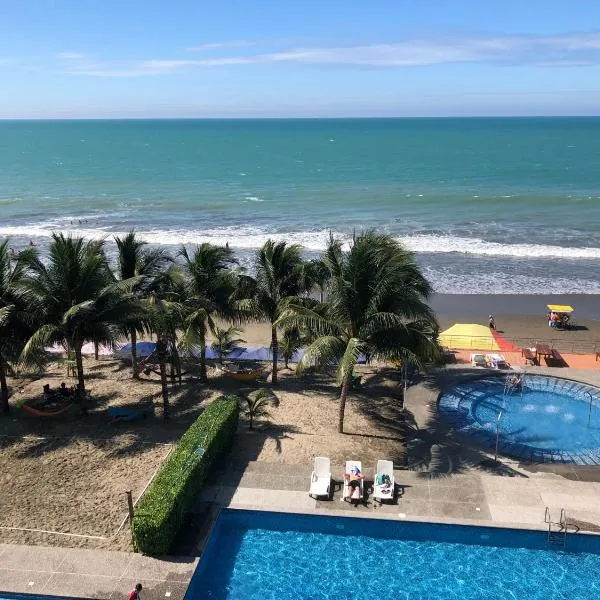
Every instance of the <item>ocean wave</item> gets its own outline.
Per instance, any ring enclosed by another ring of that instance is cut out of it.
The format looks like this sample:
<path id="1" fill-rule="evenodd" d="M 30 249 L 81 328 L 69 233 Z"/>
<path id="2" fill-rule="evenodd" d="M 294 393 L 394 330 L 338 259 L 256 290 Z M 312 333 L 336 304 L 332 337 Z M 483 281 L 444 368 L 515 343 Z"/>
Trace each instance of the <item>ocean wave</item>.
<path id="1" fill-rule="evenodd" d="M 477 238 L 471 238 L 443 235 L 418 235 L 403 236 L 398 239 L 416 253 L 456 253 L 485 256 L 498 256 L 532 258 L 545 258 L 596 259 L 600 258 L 600 247 L 566 247 L 555 245 L 531 244 L 509 244 L 487 241 Z"/>
<path id="2" fill-rule="evenodd" d="M 477 256 L 524 258 L 600 259 L 600 247 L 568 247 L 556 245 L 521 243 L 513 244 L 488 241 L 475 237 L 453 236 L 440 233 L 428 233 L 398 236 L 398 240 L 415 253 L 458 254 Z M 267 228 L 229 226 L 231 227 L 209 228 L 200 230 L 179 228 L 169 229 L 136 229 L 139 237 L 152 244 L 178 246 L 182 244 L 196 244 L 206 242 L 218 245 L 229 244 L 231 248 L 250 249 L 257 248 L 263 245 L 267 239 L 283 240 L 300 245 L 309 251 L 321 251 L 325 249 L 330 235 L 330 229 L 291 231 L 273 231 Z M 37 224 L 14 226 L 0 226 L 0 237 L 48 238 L 57 229 L 78 236 L 93 239 L 125 235 L 128 230 L 117 230 L 109 225 L 104 225 L 97 222 L 88 224 L 69 223 L 82 218 L 65 217 L 42 224 Z M 342 239 L 346 244 L 350 242 L 352 235 L 333 231 L 333 235 Z M 87 218 L 93 219 L 95 215 L 88 215 Z"/>

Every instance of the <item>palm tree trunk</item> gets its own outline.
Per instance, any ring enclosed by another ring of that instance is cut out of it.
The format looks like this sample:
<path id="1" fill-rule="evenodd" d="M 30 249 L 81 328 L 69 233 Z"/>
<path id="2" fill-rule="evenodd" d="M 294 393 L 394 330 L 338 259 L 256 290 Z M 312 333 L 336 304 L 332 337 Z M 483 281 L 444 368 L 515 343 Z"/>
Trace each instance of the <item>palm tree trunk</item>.
<path id="1" fill-rule="evenodd" d="M 205 333 L 203 329 L 200 332 L 200 380 L 205 381 L 207 380 L 206 355 L 206 342 Z"/>
<path id="2" fill-rule="evenodd" d="M 249 427 L 250 430 L 253 430 L 253 414 L 251 411 L 249 415 L 250 420 Z"/>
<path id="3" fill-rule="evenodd" d="M 82 356 L 82 344 L 77 342 L 74 346 L 78 383 L 79 388 L 83 393 L 85 390 L 84 372 Z"/>
<path id="4" fill-rule="evenodd" d="M 0 392 L 2 408 L 2 412 L 6 414 L 9 412 L 9 395 L 6 377 L 6 368 L 5 361 L 0 353 Z"/>
<path id="5" fill-rule="evenodd" d="M 160 361 L 161 390 L 163 403 L 163 416 L 164 420 L 168 420 L 169 416 L 169 403 L 167 381 L 166 365 L 164 361 Z"/>
<path id="6" fill-rule="evenodd" d="M 80 408 L 82 415 L 87 415 L 87 396 L 85 388 L 85 384 L 82 355 L 82 344 L 77 341 L 74 345 L 78 383 L 77 386 L 77 398 L 80 404 Z"/>
<path id="7" fill-rule="evenodd" d="M 340 396 L 340 407 L 339 411 L 338 432 L 340 433 L 344 433 L 343 429 L 344 423 L 344 418 L 346 402 L 347 397 L 349 389 L 350 381 L 352 374 L 347 374 L 343 381 Z"/>
<path id="8" fill-rule="evenodd" d="M 135 329 L 136 328 L 132 328 L 130 333 L 131 345 L 131 350 L 132 370 L 134 379 L 139 379 L 139 375 L 137 365 L 138 361 L 137 360 L 137 333 Z"/>
<path id="9" fill-rule="evenodd" d="M 271 344 L 273 356 L 272 375 L 272 384 L 276 384 L 278 380 L 278 375 L 277 371 L 278 367 L 278 344 L 277 331 L 275 326 L 272 326 L 272 339 Z"/>
<path id="10" fill-rule="evenodd" d="M 166 349 L 167 343 L 162 339 L 157 336 L 157 345 L 156 350 L 159 364 L 161 383 L 161 389 L 163 404 L 163 416 L 164 420 L 168 420 L 169 416 L 169 403 L 167 382 L 166 361 Z"/>
<path id="11" fill-rule="evenodd" d="M 97 362 L 99 358 L 99 346 L 98 342 L 94 342 L 94 358 Z"/>

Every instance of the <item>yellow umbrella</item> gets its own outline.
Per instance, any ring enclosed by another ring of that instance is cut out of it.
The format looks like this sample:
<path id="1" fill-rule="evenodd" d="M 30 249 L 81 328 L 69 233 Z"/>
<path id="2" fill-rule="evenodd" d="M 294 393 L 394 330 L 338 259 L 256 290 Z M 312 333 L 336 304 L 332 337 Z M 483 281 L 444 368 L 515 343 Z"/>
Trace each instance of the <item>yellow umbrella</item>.
<path id="1" fill-rule="evenodd" d="M 501 349 L 489 328 L 482 325 L 474 324 L 456 324 L 439 334 L 439 344 L 445 347 L 460 350 L 484 350 L 497 351 Z"/>
<path id="2" fill-rule="evenodd" d="M 573 307 L 572 307 L 568 305 L 562 305 L 548 304 L 547 307 L 550 311 L 560 313 L 570 313 L 574 311 Z"/>

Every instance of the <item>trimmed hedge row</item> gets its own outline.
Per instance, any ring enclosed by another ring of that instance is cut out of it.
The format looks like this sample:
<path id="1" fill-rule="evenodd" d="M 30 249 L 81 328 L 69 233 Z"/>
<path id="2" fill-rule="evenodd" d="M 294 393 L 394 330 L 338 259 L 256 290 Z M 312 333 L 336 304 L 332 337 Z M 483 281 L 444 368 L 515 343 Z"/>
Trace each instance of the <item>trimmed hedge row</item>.
<path id="1" fill-rule="evenodd" d="M 236 396 L 223 396 L 212 402 L 184 434 L 148 489 L 135 512 L 132 527 L 133 540 L 136 550 L 151 555 L 162 555 L 168 552 L 181 526 L 187 517 L 199 491 L 202 487 L 212 465 L 230 446 L 238 423 L 239 406 Z"/>

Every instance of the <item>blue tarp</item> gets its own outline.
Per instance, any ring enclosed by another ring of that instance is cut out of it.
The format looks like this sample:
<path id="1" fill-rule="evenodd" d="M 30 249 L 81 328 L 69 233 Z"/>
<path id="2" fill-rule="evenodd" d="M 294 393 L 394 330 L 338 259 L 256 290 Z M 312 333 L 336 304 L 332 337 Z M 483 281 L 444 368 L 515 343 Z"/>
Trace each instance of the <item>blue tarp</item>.
<path id="1" fill-rule="evenodd" d="M 156 348 L 156 343 L 152 342 L 142 341 L 142 342 L 136 342 L 137 356 L 141 358 L 148 356 L 154 352 Z M 127 343 L 122 346 L 119 350 L 119 355 L 130 355 L 131 351 L 131 343 Z"/>
<path id="2" fill-rule="evenodd" d="M 272 350 L 268 347 L 237 347 L 225 358 L 235 360 L 272 361 Z M 138 357 L 142 358 L 148 356 L 154 352 L 156 348 L 156 342 L 145 342 L 143 341 L 136 344 Z M 209 360 L 218 360 L 218 354 L 209 344 L 206 349 L 206 358 Z M 290 360 L 291 363 L 298 363 L 304 354 L 304 348 L 296 351 Z M 131 344 L 127 343 L 120 348 L 119 355 L 126 357 L 131 353 Z M 192 351 L 193 356 L 198 358 L 200 354 L 199 348 L 195 347 Z M 359 358 L 358 363 L 362 364 L 366 363 L 366 359 L 362 354 Z M 280 352 L 280 360 L 284 360 Z"/>

